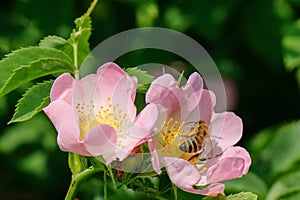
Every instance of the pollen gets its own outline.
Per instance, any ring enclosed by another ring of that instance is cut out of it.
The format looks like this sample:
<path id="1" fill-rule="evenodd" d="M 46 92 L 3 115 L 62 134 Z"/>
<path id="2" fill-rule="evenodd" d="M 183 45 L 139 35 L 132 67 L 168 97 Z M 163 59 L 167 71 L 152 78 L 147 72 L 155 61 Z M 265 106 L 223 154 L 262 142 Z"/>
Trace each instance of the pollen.
<path id="1" fill-rule="evenodd" d="M 163 125 L 162 129 L 160 133 L 160 140 L 162 141 L 162 145 L 163 147 L 169 145 L 173 143 L 177 143 L 176 142 L 175 138 L 176 139 L 178 135 L 180 135 L 182 131 L 181 128 L 183 124 L 184 123 L 178 122 L 180 121 L 175 120 L 172 118 L 168 119 L 170 120 L 164 122 Z"/>
<path id="2" fill-rule="evenodd" d="M 194 125 L 192 125 L 182 120 L 176 120 L 173 118 L 169 118 L 168 120 L 164 122 L 160 131 L 159 132 L 158 137 L 158 141 L 162 148 L 163 156 L 177 157 L 185 160 L 196 167 L 200 173 L 201 173 L 207 170 L 206 166 L 206 162 L 199 162 L 201 157 L 201 153 L 200 155 L 199 152 L 185 152 L 180 149 L 180 145 L 181 145 L 186 142 L 190 139 L 190 132 Z"/>
<path id="3" fill-rule="evenodd" d="M 116 131 L 117 135 L 121 132 L 121 128 L 123 125 L 128 123 L 126 117 L 127 117 L 126 113 L 123 113 L 122 109 L 119 108 L 119 104 L 115 104 L 115 106 L 111 101 L 111 97 L 107 97 L 106 100 L 107 100 L 106 104 L 104 101 L 103 105 L 97 105 L 97 107 L 92 99 L 86 102 L 89 102 L 87 103 L 78 103 L 74 106 L 78 114 L 80 126 L 80 140 L 83 140 L 88 131 L 94 126 L 100 124 L 106 124 L 113 127 Z"/>

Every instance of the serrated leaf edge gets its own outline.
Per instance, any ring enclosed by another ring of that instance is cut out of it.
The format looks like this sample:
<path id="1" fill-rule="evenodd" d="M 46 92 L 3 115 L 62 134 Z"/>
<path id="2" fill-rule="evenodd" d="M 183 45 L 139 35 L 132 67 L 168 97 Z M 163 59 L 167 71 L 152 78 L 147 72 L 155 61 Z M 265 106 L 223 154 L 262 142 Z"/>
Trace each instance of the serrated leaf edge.
<path id="1" fill-rule="evenodd" d="M 29 46 L 27 47 L 22 47 L 18 49 L 12 51 L 8 54 L 4 55 L 4 56 L 0 61 L 0 63 L 2 63 L 9 59 L 10 57 L 19 52 L 28 50 L 29 49 L 47 49 L 52 51 L 56 51 L 62 53 L 70 63 L 72 63 L 72 59 L 64 52 L 61 50 L 53 48 L 48 47 L 36 46 Z M 26 65 L 28 64 L 23 64 Z M 50 56 L 49 58 L 51 58 Z"/>
<path id="2" fill-rule="evenodd" d="M 70 44 L 67 42 L 69 41 L 64 38 L 54 35 L 49 35 L 40 40 L 40 41 L 38 45 L 39 47 L 50 48 L 52 47 L 48 47 L 40 46 L 42 42 L 46 40 L 48 38 L 56 38 L 60 39 L 66 43 L 66 44 Z M 54 47 L 53 49 L 55 49 Z"/>
<path id="3" fill-rule="evenodd" d="M 22 65 L 18 68 L 14 69 L 10 77 L 7 79 L 2 88 L 0 88 L 0 97 L 5 95 L 6 94 L 10 92 L 11 91 L 9 91 L 5 93 L 3 93 L 3 89 L 4 91 L 5 89 L 10 82 L 18 72 L 20 70 L 24 68 L 30 68 L 32 64 L 34 64 L 41 61 L 46 60 L 60 61 L 65 63 L 69 65 L 72 69 L 73 65 L 72 64 L 67 62 L 64 60 L 57 58 L 53 58 L 50 57 L 46 58 L 41 58 L 33 61 L 28 64 L 30 65 Z M 49 73 L 45 75 L 44 76 L 54 73 L 55 72 L 48 71 L 50 72 Z M 63 72 L 72 72 L 71 70 L 69 71 L 64 71 L 60 70 Z M 55 73 L 57 73 L 61 71 L 56 71 Z M 35 78 L 31 80 L 37 79 Z"/>
<path id="4" fill-rule="evenodd" d="M 14 120 L 14 118 L 17 112 L 19 107 L 18 106 L 22 100 L 29 92 L 30 91 L 41 85 L 46 84 L 51 82 L 55 82 L 52 80 L 48 80 L 41 83 L 38 83 L 34 85 L 25 91 L 25 92 L 22 96 L 18 101 L 18 102 L 15 107 L 16 107 L 14 114 L 12 118 L 7 124 L 10 124 L 16 122 L 20 122 L 25 121 L 32 118 L 32 117 L 38 113 L 39 112 L 37 112 L 46 100 L 46 99 L 50 97 L 50 93 L 49 92 L 49 96 L 43 98 L 41 104 L 37 107 L 36 108 L 34 111 L 31 112 L 35 113 L 29 118 L 25 120 Z M 20 118 L 19 116 L 17 119 Z"/>

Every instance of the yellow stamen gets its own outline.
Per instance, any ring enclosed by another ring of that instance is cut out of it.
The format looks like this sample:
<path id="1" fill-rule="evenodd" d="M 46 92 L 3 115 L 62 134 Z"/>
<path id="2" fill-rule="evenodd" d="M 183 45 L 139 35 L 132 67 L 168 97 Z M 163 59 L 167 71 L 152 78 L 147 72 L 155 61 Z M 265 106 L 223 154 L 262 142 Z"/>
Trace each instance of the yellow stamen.
<path id="1" fill-rule="evenodd" d="M 126 115 L 127 117 L 126 113 L 123 113 L 122 109 L 119 109 L 119 104 L 114 105 L 109 101 L 111 101 L 111 97 L 107 97 L 107 104 L 103 105 L 99 105 L 97 112 L 95 109 L 96 107 L 93 100 L 89 100 L 89 104 L 81 103 L 77 103 L 75 107 L 77 111 L 79 117 L 80 129 L 80 140 L 83 140 L 86 134 L 89 130 L 89 129 L 98 124 L 106 124 L 112 126 L 116 131 L 117 135 L 121 132 L 120 128 L 123 124 L 127 122 Z"/>

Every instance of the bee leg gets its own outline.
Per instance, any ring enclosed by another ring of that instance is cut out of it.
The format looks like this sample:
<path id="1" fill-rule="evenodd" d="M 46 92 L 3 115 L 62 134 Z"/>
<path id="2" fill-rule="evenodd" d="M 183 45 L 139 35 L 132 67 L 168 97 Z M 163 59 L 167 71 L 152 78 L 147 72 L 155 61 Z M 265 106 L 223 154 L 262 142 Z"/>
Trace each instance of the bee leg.
<path id="1" fill-rule="evenodd" d="M 188 163 L 189 162 L 193 165 L 197 165 L 195 164 L 199 161 L 200 153 L 196 153 L 196 154 L 192 156 L 188 159 Z"/>
<path id="2" fill-rule="evenodd" d="M 204 149 L 200 149 L 198 152 L 194 152 L 199 155 L 203 153 L 204 151 Z"/>

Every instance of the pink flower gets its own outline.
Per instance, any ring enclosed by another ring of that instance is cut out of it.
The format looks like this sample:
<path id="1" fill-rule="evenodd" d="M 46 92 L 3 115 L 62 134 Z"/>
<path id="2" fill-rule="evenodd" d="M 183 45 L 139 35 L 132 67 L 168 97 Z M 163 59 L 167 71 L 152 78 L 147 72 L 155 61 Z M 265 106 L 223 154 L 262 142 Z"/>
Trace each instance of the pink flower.
<path id="1" fill-rule="evenodd" d="M 213 196 L 224 191 L 224 185 L 219 182 L 240 177 L 247 173 L 251 163 L 251 159 L 247 151 L 241 147 L 233 147 L 240 139 L 242 135 L 242 120 L 232 112 L 214 113 L 214 107 L 216 102 L 215 95 L 210 91 L 203 88 L 203 83 L 202 79 L 198 73 L 193 73 L 189 78 L 188 82 L 183 88 L 179 88 L 175 79 L 171 75 L 166 74 L 153 81 L 146 95 L 146 102 L 157 106 L 159 113 L 158 119 L 153 130 L 154 134 L 153 139 L 148 142 L 152 156 L 152 162 L 155 170 L 160 173 L 160 167 L 164 166 L 172 182 L 178 187 L 185 191 L 198 194 Z M 202 189 L 196 189 L 198 185 Z"/>
<path id="2" fill-rule="evenodd" d="M 85 77 L 80 80 L 75 80 L 69 73 L 64 73 L 55 80 L 50 93 L 51 102 L 44 110 L 54 125 L 58 133 L 57 141 L 61 150 L 75 153 L 86 156 L 97 156 L 102 155 L 107 163 L 117 159 L 122 160 L 128 156 L 134 147 L 145 141 L 145 137 L 149 136 L 149 133 L 155 120 L 153 120 L 157 114 L 155 107 L 150 105 L 148 106 L 136 117 L 136 109 L 134 102 L 136 92 L 137 80 L 135 77 L 130 77 L 117 65 L 113 63 L 106 63 L 97 70 L 97 74 L 92 74 Z"/>

